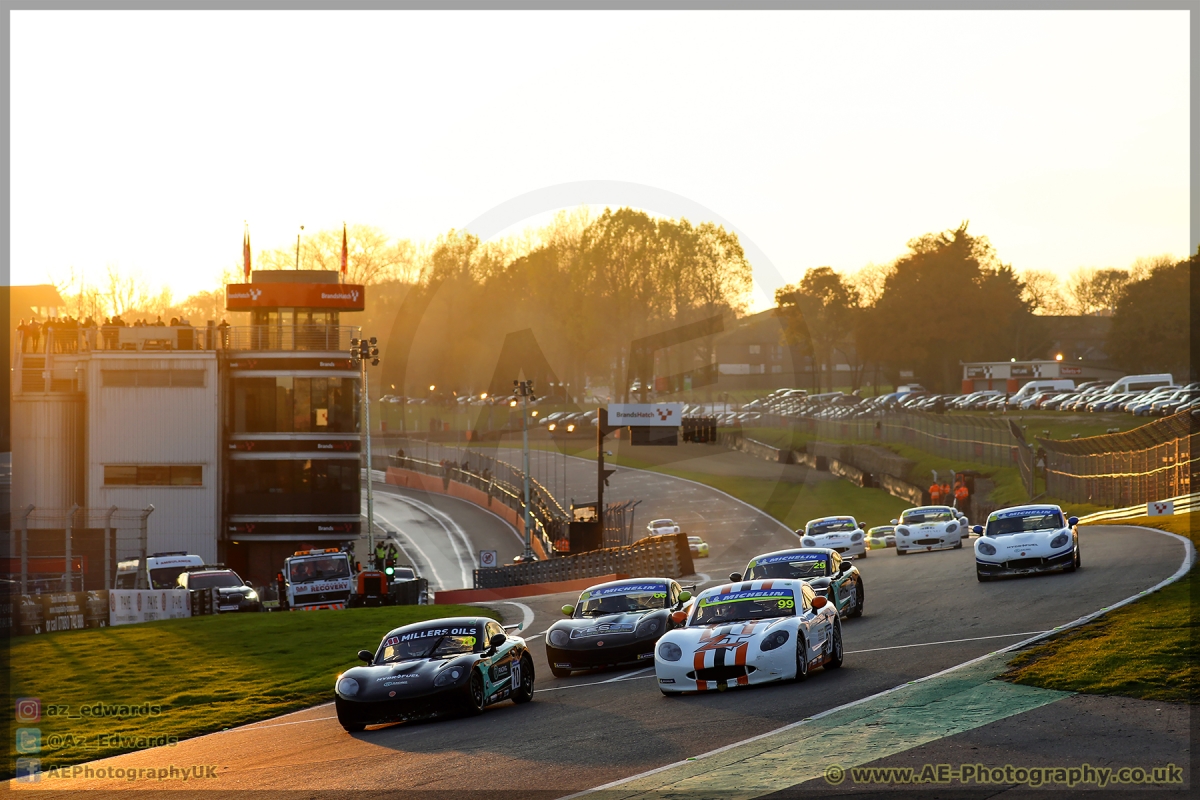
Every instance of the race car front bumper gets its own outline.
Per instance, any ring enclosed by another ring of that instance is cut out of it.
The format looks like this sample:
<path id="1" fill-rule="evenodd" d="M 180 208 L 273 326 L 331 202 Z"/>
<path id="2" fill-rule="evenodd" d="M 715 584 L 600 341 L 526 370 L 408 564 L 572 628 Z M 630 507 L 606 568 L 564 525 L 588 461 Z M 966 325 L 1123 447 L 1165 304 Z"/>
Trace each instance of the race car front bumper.
<path id="1" fill-rule="evenodd" d="M 1059 553 L 1044 557 L 1029 557 L 1009 560 L 1005 562 L 989 562 L 976 557 L 977 571 L 984 576 L 1019 575 L 1056 571 L 1070 567 L 1074 561 L 1074 547 Z"/>
<path id="2" fill-rule="evenodd" d="M 731 688 L 789 680 L 795 677 L 796 667 L 796 649 L 794 639 L 783 646 L 774 650 L 765 652 L 759 651 L 757 642 L 751 643 L 751 653 L 744 665 L 730 663 L 717 666 L 697 668 L 693 654 L 685 653 L 679 662 L 669 662 L 656 657 L 654 663 L 657 682 L 660 690 L 665 693 L 721 691 Z M 734 661 L 731 656 L 720 661 Z"/>
<path id="3" fill-rule="evenodd" d="M 470 707 L 471 701 L 465 687 L 452 687 L 414 696 L 372 701 L 351 701 L 335 695 L 335 708 L 340 724 L 358 724 L 367 725 L 384 724 L 431 717 L 444 713 L 458 713 Z"/>
<path id="4" fill-rule="evenodd" d="M 598 646 L 592 644 L 585 647 L 562 649 L 546 645 L 547 659 L 551 666 L 558 669 L 585 670 L 622 666 L 641 663 L 651 663 L 657 638 L 645 638 L 613 646 L 607 645 Z"/>

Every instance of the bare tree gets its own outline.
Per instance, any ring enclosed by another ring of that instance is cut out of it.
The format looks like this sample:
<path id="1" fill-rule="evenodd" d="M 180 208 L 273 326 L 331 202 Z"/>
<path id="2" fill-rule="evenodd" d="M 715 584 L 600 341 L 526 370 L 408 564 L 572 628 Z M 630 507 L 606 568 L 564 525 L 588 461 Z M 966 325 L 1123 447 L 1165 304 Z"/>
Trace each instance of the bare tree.
<path id="1" fill-rule="evenodd" d="M 1066 293 L 1073 311 L 1077 314 L 1110 316 L 1115 308 L 1126 285 L 1130 279 L 1129 271 L 1117 268 L 1105 268 L 1101 269 L 1080 267 L 1073 271 L 1066 287 Z"/>
<path id="2" fill-rule="evenodd" d="M 873 306 L 878 300 L 882 296 L 887 278 L 895 269 L 894 264 L 881 264 L 870 263 L 845 277 L 845 282 L 857 292 L 863 306 Z"/>
<path id="3" fill-rule="evenodd" d="M 1043 315 L 1063 315 L 1068 313 L 1070 309 L 1064 296 L 1060 280 L 1053 271 L 1030 269 L 1022 272 L 1019 277 L 1023 285 L 1022 297 L 1029 305 L 1033 313 Z"/>
<path id="4" fill-rule="evenodd" d="M 108 309 L 114 315 L 126 315 L 132 311 L 145 308 L 149 302 L 149 288 L 139 273 L 123 273 L 114 263 L 106 266 L 105 282 L 100 291 Z"/>

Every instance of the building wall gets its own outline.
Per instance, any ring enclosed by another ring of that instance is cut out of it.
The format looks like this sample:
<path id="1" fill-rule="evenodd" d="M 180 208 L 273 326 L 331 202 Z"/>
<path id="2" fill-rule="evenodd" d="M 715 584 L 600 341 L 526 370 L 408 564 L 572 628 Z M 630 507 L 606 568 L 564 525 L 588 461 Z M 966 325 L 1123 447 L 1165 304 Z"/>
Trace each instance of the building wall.
<path id="1" fill-rule="evenodd" d="M 170 353 L 97 353 L 91 358 L 86 379 L 88 399 L 87 504 L 92 507 L 144 508 L 151 503 L 156 507 L 148 520 L 148 551 L 187 550 L 215 563 L 220 522 L 221 481 L 219 391 L 217 361 L 215 351 Z M 201 466 L 201 486 L 105 486 L 105 465 Z M 106 386 L 105 370 L 123 374 L 149 372 L 159 375 L 202 370 L 203 386 Z"/>
<path id="2" fill-rule="evenodd" d="M 67 510 L 74 504 L 84 505 L 86 501 L 84 477 L 85 421 L 83 395 L 72 393 L 32 393 L 13 397 L 12 402 L 12 507 L 19 511 L 31 503 L 41 509 Z"/>

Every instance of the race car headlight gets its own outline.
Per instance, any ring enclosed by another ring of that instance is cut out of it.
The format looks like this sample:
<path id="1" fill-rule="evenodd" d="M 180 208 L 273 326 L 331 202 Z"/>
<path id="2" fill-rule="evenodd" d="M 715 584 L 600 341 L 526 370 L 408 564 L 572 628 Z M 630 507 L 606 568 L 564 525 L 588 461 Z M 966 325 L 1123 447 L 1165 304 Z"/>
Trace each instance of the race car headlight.
<path id="1" fill-rule="evenodd" d="M 360 687 L 358 683 L 355 679 L 348 677 L 343 677 L 337 682 L 336 687 L 338 693 L 344 696 L 351 697 L 356 696 L 359 691 Z"/>
<path id="2" fill-rule="evenodd" d="M 991 556 L 996 554 L 996 548 L 989 543 L 981 541 L 977 544 L 980 553 Z"/>
<path id="3" fill-rule="evenodd" d="M 906 537 L 910 535 L 909 529 L 902 527 L 897 527 L 894 532 L 898 535 Z"/>
<path id="4" fill-rule="evenodd" d="M 549 637 L 550 644 L 556 647 L 565 647 L 569 641 L 569 635 L 567 631 L 561 629 L 557 629 L 550 632 Z"/>
<path id="5" fill-rule="evenodd" d="M 660 629 L 660 621 L 657 619 L 646 620 L 639 624 L 635 632 L 635 637 L 639 637 L 651 636 L 657 633 Z"/>
<path id="6" fill-rule="evenodd" d="M 856 532 L 851 535 L 851 542 L 857 542 L 862 540 L 863 536 L 861 532 Z"/>
<path id="7" fill-rule="evenodd" d="M 946 527 L 945 531 L 947 534 L 951 534 L 957 532 L 958 526 L 955 522 Z"/>
<path id="8" fill-rule="evenodd" d="M 816 543 L 814 539 L 808 538 L 802 539 L 802 544 L 806 547 L 815 547 Z"/>
<path id="9" fill-rule="evenodd" d="M 1053 549 L 1057 549 L 1066 545 L 1070 538 L 1068 534 L 1064 532 L 1059 534 L 1052 539 L 1049 546 Z"/>
<path id="10" fill-rule="evenodd" d="M 245 595 L 246 599 L 251 600 L 257 600 L 258 598 L 257 592 L 253 590 L 249 590 Z"/>
<path id="11" fill-rule="evenodd" d="M 776 649 L 784 645 L 789 640 L 789 635 L 787 631 L 783 630 L 779 630 L 772 633 L 763 639 L 760 645 L 760 649 L 765 652 Z"/>
<path id="12" fill-rule="evenodd" d="M 444 686 L 451 685 L 458 682 L 466 674 L 467 670 L 463 667 L 455 666 L 443 670 L 435 679 L 434 686 Z"/>
<path id="13" fill-rule="evenodd" d="M 658 655 L 665 661 L 672 662 L 676 662 L 680 660 L 682 656 L 682 651 L 680 647 L 670 642 L 662 642 L 658 649 Z"/>

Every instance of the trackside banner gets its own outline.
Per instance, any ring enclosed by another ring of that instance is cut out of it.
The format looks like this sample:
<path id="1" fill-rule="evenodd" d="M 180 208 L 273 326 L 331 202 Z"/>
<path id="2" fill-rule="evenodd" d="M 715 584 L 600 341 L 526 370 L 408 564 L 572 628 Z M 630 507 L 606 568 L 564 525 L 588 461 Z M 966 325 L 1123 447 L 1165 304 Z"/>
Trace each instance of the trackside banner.
<path id="1" fill-rule="evenodd" d="M 608 409 L 608 421 L 610 425 L 619 426 L 650 427 L 679 427 L 682 423 L 684 403 L 662 403 L 660 404 L 609 404 Z"/>
<path id="2" fill-rule="evenodd" d="M 182 588 L 175 590 L 109 590 L 109 626 L 130 624 L 165 619 L 191 617 L 190 593 Z"/>

